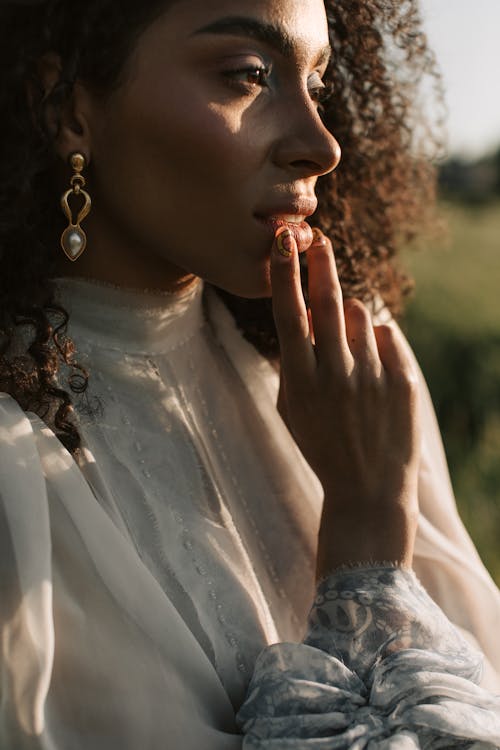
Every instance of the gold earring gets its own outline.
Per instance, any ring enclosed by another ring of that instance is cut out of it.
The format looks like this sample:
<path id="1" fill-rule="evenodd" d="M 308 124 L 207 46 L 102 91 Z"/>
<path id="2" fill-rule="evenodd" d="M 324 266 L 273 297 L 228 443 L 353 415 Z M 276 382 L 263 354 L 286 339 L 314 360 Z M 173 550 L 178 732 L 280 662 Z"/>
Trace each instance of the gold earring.
<path id="1" fill-rule="evenodd" d="M 80 225 L 83 220 L 89 213 L 91 209 L 91 200 L 89 195 L 84 189 L 86 182 L 82 172 L 86 165 L 86 160 L 84 155 L 80 153 L 73 153 L 70 158 L 70 164 L 74 173 L 70 181 L 71 186 L 64 194 L 61 199 L 61 206 L 69 222 L 68 226 L 64 231 L 61 237 L 61 246 L 67 257 L 71 261 L 75 261 L 81 256 L 85 249 L 87 244 L 87 237 Z M 83 205 L 77 213 L 75 222 L 73 222 L 73 212 L 69 204 L 69 200 L 70 196 L 83 197 Z"/>

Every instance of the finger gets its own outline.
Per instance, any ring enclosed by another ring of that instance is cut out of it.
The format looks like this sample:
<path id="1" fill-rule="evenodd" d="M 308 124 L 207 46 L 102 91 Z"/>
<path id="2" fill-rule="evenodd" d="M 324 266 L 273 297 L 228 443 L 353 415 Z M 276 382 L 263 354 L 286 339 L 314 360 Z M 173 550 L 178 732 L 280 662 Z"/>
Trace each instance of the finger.
<path id="1" fill-rule="evenodd" d="M 308 316 L 309 330 L 309 335 L 313 346 L 315 345 L 315 341 L 314 330 L 311 311 L 309 307 L 307 311 Z"/>
<path id="2" fill-rule="evenodd" d="M 344 313 L 342 291 L 338 277 L 332 245 L 329 239 L 322 234 L 320 230 L 313 229 L 314 237 L 313 242 L 307 253 L 309 299 L 316 346 L 316 352 L 319 360 L 327 360 L 334 366 L 344 370 L 352 367 L 352 359 L 347 342 Z"/>
<path id="3" fill-rule="evenodd" d="M 380 358 L 385 371 L 385 378 L 390 390 L 393 403 L 397 405 L 398 418 L 405 422 L 408 433 L 413 439 L 410 448 L 418 444 L 421 425 L 419 416 L 420 412 L 420 397 L 418 373 L 412 361 L 407 343 L 398 327 L 392 323 L 375 327 L 375 332 Z"/>
<path id="4" fill-rule="evenodd" d="M 271 276 L 273 312 L 280 346 L 281 361 L 288 389 L 293 390 L 310 377 L 316 365 L 312 343 L 310 339 L 308 315 L 301 288 L 299 263 L 297 245 L 291 231 L 285 227 L 281 227 L 276 233 L 271 254 Z"/>
<path id="5" fill-rule="evenodd" d="M 366 307 L 358 299 L 348 299 L 344 301 L 344 313 L 345 317 L 347 341 L 351 352 L 358 367 L 361 372 L 369 372 L 377 377 L 381 374 L 382 366 L 378 351 L 378 347 L 370 314 Z"/>
<path id="6" fill-rule="evenodd" d="M 380 359 L 388 377 L 395 379 L 406 378 L 411 381 L 418 382 L 418 377 L 407 347 L 404 337 L 396 325 L 390 323 L 373 327 L 374 333 Z"/>

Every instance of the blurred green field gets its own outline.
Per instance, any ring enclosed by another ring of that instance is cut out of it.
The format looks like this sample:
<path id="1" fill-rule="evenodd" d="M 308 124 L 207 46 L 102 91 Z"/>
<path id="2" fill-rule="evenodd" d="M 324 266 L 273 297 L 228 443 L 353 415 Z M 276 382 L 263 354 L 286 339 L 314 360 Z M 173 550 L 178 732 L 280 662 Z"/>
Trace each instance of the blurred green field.
<path id="1" fill-rule="evenodd" d="M 460 513 L 485 563 L 495 580 L 500 583 L 500 202 L 468 208 L 457 204 L 443 204 L 443 213 L 449 224 L 449 237 L 446 243 L 436 241 L 424 250 L 409 251 L 403 256 L 404 265 L 416 280 L 416 289 L 405 315 L 403 326 L 415 350 L 429 384 L 442 432 Z"/>

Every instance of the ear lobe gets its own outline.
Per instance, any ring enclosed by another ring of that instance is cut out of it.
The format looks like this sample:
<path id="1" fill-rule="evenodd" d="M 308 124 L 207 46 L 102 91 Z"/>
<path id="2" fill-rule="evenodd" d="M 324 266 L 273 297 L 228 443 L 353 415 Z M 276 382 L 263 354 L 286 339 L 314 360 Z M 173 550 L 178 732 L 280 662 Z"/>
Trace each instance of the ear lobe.
<path id="1" fill-rule="evenodd" d="M 52 136 L 56 152 L 66 163 L 71 153 L 78 152 L 85 154 L 88 164 L 90 152 L 90 134 L 85 114 L 89 96 L 83 86 L 79 82 L 74 83 L 66 98 L 53 96 L 56 87 L 61 82 L 62 66 L 60 56 L 51 52 L 46 54 L 38 61 L 38 73 L 43 93 L 45 126 L 48 132 Z"/>
<path id="2" fill-rule="evenodd" d="M 91 146 L 90 130 L 87 115 L 89 99 L 87 91 L 80 83 L 76 82 L 73 86 L 69 99 L 62 105 L 59 115 L 59 130 L 55 139 L 55 149 L 66 163 L 71 154 L 79 152 L 85 155 L 87 166 L 90 160 Z"/>

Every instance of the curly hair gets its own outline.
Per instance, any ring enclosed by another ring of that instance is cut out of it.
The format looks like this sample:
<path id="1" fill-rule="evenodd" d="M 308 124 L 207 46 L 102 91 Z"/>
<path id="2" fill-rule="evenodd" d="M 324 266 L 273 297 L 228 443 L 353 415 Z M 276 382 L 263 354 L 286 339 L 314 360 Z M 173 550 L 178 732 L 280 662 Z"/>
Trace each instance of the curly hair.
<path id="1" fill-rule="evenodd" d="M 72 416 L 72 395 L 86 391 L 88 374 L 75 360 L 74 346 L 66 333 L 68 314 L 56 302 L 54 283 L 57 231 L 62 225 L 58 207 L 53 145 L 54 137 L 47 125 L 47 111 L 60 112 L 71 96 L 74 81 L 81 80 L 105 95 L 119 86 L 124 66 L 139 35 L 168 4 L 168 0 L 88 0 L 84 3 L 71 0 L 13 0 L 0 5 L 0 388 L 14 396 L 24 409 L 35 411 L 49 424 L 70 451 L 77 451 L 80 438 Z M 439 99 L 439 75 L 421 27 L 417 0 L 325 0 L 333 55 L 325 79 L 331 91 L 323 106 L 324 122 L 341 144 L 343 157 L 340 169 L 318 181 L 319 208 L 313 220 L 333 239 L 344 293 L 367 301 L 379 298 L 396 313 L 410 284 L 395 262 L 396 250 L 413 239 L 431 216 L 435 193 L 435 176 L 431 157 L 440 151 L 440 129 L 432 130 L 420 112 L 419 97 L 424 79 L 433 82 L 433 90 Z M 268 356 L 276 355 L 277 343 L 269 300 L 244 300 L 219 290 L 245 336 Z M 38 75 L 38 62 L 49 51 L 59 54 L 63 68 L 58 83 L 45 96 Z M 63 368 L 69 371 L 64 385 L 60 376 Z"/>

